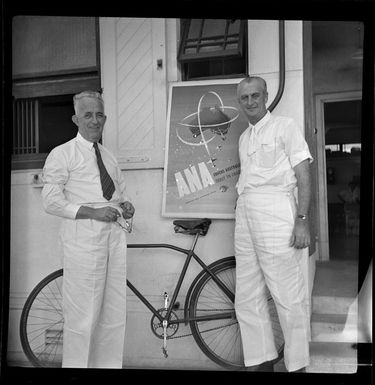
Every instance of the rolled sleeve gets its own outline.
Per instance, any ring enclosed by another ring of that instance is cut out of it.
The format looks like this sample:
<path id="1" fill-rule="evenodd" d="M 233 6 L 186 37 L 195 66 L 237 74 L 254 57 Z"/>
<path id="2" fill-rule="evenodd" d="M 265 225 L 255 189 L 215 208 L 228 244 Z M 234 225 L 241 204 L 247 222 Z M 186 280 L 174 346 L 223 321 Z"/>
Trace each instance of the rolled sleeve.
<path id="1" fill-rule="evenodd" d="M 68 201 L 64 193 L 64 187 L 69 177 L 69 173 L 63 157 L 56 154 L 56 151 L 52 151 L 46 160 L 43 170 L 43 178 L 44 186 L 42 192 L 42 200 L 45 211 L 50 214 L 71 219 L 75 219 L 80 206 L 80 205 L 75 204 Z"/>
<path id="2" fill-rule="evenodd" d="M 293 168 L 303 161 L 307 159 L 308 159 L 310 164 L 311 163 L 313 162 L 313 159 L 308 149 L 306 150 L 308 151 L 301 151 L 292 155 L 290 158 L 291 165 Z"/>
<path id="3" fill-rule="evenodd" d="M 306 141 L 300 129 L 294 121 L 295 120 L 291 120 L 285 129 L 285 149 L 290 161 L 291 165 L 293 168 L 303 161 L 308 159 L 311 164 L 313 160 Z"/>

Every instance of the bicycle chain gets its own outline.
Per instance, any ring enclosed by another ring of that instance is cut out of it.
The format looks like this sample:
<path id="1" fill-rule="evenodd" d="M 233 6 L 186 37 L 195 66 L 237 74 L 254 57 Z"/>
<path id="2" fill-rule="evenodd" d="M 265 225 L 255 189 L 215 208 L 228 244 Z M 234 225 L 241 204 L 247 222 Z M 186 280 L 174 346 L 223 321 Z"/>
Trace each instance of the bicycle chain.
<path id="1" fill-rule="evenodd" d="M 224 326 L 219 326 L 209 329 L 202 331 L 201 332 L 201 333 L 205 333 L 214 330 L 218 330 L 218 329 L 233 325 L 233 324 L 237 323 L 237 321 L 230 324 L 222 325 Z M 177 339 L 187 337 L 192 335 L 192 333 L 187 333 L 189 334 L 183 334 L 183 335 L 172 337 L 174 336 L 167 337 L 167 340 Z M 203 310 L 199 310 L 203 312 L 204 311 L 208 312 L 213 311 L 221 311 L 224 309 L 207 309 Z M 177 310 L 184 311 L 184 309 L 183 309 L 179 309 Z"/>

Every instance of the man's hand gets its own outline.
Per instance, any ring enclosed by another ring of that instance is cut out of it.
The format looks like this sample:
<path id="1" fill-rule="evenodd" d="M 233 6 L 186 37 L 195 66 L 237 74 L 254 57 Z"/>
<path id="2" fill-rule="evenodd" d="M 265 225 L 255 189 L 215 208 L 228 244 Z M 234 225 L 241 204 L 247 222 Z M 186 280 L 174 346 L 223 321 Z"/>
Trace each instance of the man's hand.
<path id="1" fill-rule="evenodd" d="M 118 209 L 111 206 L 107 206 L 99 208 L 95 208 L 87 206 L 81 206 L 78 211 L 76 215 L 76 219 L 92 219 L 100 221 L 109 222 L 117 221 L 118 217 L 121 215 Z"/>
<path id="2" fill-rule="evenodd" d="M 299 219 L 301 218 L 296 218 L 294 227 L 290 241 L 290 246 L 299 249 L 305 248 L 309 246 L 310 244 L 310 237 L 309 224 L 307 220 Z"/>
<path id="3" fill-rule="evenodd" d="M 104 206 L 106 207 L 96 208 L 94 212 L 94 218 L 92 218 L 100 221 L 109 222 L 117 221 L 118 217 L 121 215 L 117 209 L 113 207 L 109 206 Z"/>
<path id="4" fill-rule="evenodd" d="M 129 201 L 125 201 L 120 204 L 120 206 L 123 212 L 122 215 L 124 219 L 128 219 L 132 218 L 135 212 L 135 209 L 133 205 Z"/>
<path id="5" fill-rule="evenodd" d="M 304 214 L 308 214 L 309 205 L 311 197 L 311 180 L 310 173 L 309 160 L 305 159 L 294 167 L 294 169 L 297 181 L 298 193 L 298 204 L 297 213 Z M 290 246 L 294 247 L 298 249 L 305 248 L 310 245 L 310 238 L 309 223 L 307 219 L 302 219 L 297 216 L 295 220 L 294 228 L 292 234 L 290 242 Z"/>

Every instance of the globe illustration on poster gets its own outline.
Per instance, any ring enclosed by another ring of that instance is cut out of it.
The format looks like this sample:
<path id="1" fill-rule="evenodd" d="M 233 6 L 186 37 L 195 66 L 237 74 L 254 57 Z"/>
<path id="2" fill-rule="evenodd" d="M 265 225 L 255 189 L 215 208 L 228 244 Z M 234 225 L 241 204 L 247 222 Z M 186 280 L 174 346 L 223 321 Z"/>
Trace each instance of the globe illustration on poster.
<path id="1" fill-rule="evenodd" d="M 197 107 L 197 111 L 190 114 L 183 118 L 176 128 L 176 134 L 179 140 L 183 143 L 190 146 L 204 146 L 212 164 L 215 165 L 216 158 L 211 155 L 210 149 L 208 144 L 218 135 L 224 140 L 232 122 L 233 122 L 239 117 L 239 112 L 237 108 L 230 106 L 224 106 L 223 102 L 218 93 L 213 91 L 209 91 L 201 96 Z M 217 98 L 219 104 L 202 107 L 205 97 L 210 94 L 213 95 Z"/>

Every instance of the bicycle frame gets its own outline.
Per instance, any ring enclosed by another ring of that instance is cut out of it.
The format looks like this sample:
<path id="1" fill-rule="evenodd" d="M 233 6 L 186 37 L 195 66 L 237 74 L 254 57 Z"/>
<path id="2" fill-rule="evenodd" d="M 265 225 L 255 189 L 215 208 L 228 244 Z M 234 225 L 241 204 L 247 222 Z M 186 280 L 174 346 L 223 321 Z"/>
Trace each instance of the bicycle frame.
<path id="1" fill-rule="evenodd" d="M 190 249 L 186 249 L 170 244 L 128 244 L 126 248 L 164 248 L 173 250 L 186 255 L 186 259 L 181 271 L 178 281 L 172 295 L 171 301 L 168 306 L 167 311 L 164 318 L 156 309 L 134 286 L 128 279 L 126 284 L 145 306 L 158 318 L 160 322 L 167 320 L 170 325 L 175 324 L 184 323 L 186 324 L 190 321 L 205 321 L 217 319 L 233 318 L 233 313 L 231 312 L 214 315 L 201 316 L 192 318 L 187 317 L 187 308 L 184 309 L 184 319 L 170 320 L 170 316 L 186 274 L 187 270 L 192 258 L 196 260 L 205 272 L 209 273 L 215 282 L 223 291 L 232 302 L 234 302 L 234 295 L 226 286 L 210 269 L 197 255 L 194 250 L 200 234 L 196 233 L 192 245 Z"/>

